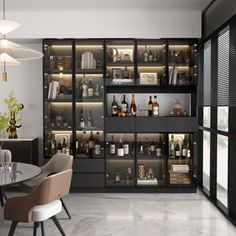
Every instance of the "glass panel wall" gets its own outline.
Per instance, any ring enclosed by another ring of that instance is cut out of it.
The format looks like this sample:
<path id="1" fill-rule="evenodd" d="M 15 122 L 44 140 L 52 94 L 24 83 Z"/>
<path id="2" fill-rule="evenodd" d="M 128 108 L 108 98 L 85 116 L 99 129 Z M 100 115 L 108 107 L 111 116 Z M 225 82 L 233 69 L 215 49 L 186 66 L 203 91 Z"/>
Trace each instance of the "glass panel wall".
<path id="1" fill-rule="evenodd" d="M 203 184 L 204 188 L 206 188 L 209 192 L 210 190 L 210 132 L 206 131 L 203 131 Z"/>

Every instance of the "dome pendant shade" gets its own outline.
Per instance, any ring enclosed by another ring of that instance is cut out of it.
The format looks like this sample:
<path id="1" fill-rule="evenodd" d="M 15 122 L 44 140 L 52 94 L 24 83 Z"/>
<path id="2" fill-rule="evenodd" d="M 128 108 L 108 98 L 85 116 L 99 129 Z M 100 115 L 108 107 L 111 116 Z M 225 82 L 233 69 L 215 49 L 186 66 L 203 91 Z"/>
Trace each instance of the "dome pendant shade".
<path id="1" fill-rule="evenodd" d="M 1 53 L 0 56 L 0 65 L 10 65 L 8 66 L 18 65 L 21 63 L 19 62 L 10 56 L 6 53 Z"/>
<path id="2" fill-rule="evenodd" d="M 43 53 L 37 51 L 21 45 L 16 43 L 14 43 L 6 39 L 1 39 L 0 42 L 0 53 L 5 53 L 16 60 L 26 60 L 42 58 L 43 57 Z"/>
<path id="3" fill-rule="evenodd" d="M 11 32 L 20 26 L 20 24 L 14 21 L 4 20 L 0 20 L 0 33 L 4 35 L 5 35 Z"/>

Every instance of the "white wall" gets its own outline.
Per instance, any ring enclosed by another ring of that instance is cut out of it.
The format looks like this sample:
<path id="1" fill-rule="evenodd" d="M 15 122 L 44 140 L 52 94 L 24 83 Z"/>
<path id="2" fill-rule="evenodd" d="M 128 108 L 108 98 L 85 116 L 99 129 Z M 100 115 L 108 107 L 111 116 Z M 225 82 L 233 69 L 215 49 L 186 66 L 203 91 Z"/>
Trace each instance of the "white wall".
<path id="1" fill-rule="evenodd" d="M 4 83 L 0 77 L 0 111 L 7 111 L 7 109 L 3 99 L 7 97 L 12 90 L 13 90 L 18 100 L 24 104 L 24 108 L 22 111 L 22 128 L 19 129 L 18 134 L 19 138 L 26 138 L 39 137 L 39 153 L 41 158 L 42 156 L 43 120 L 43 102 L 42 71 L 42 59 L 37 59 L 39 60 L 21 61 L 21 65 L 15 66 L 7 67 L 8 77 L 8 81 Z M 41 40 L 27 40 L 27 44 L 23 44 L 26 46 L 36 50 L 41 50 L 42 47 Z M 3 69 L 1 65 L 0 70 L 0 76 L 3 70 Z"/>
<path id="2" fill-rule="evenodd" d="M 107 38 L 111 37 L 126 38 L 166 38 L 201 38 L 201 11 L 141 11 L 143 12 L 137 11 L 94 11 L 68 12 L 63 12 L 7 12 L 8 19 L 15 20 L 21 23 L 21 27 L 10 34 L 11 37 L 22 38 Z"/>

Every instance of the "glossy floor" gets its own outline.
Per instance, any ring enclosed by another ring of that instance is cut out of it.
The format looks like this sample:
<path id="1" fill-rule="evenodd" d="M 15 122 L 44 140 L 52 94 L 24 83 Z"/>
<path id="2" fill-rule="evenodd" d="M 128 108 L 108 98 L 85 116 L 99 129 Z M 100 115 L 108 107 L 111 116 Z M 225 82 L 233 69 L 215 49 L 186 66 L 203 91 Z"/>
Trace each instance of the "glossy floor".
<path id="1" fill-rule="evenodd" d="M 229 222 L 223 216 L 200 192 L 196 194 L 70 194 L 65 200 L 71 212 L 73 219 L 69 221 L 66 217 L 64 210 L 58 217 L 65 231 L 67 236 L 197 236 L 201 235 L 206 236 L 236 236 L 236 228 Z M 16 228 L 15 236 L 25 236 L 32 235 L 32 224 L 21 224 Z M 45 225 L 46 231 L 46 235 L 51 236 L 56 236 L 60 235 L 52 221 L 48 220 Z M 0 235 L 3 236 L 7 235 L 11 223 L 2 219 L 3 210 L 1 208 Z M 37 235 L 41 235 L 39 231 Z"/>

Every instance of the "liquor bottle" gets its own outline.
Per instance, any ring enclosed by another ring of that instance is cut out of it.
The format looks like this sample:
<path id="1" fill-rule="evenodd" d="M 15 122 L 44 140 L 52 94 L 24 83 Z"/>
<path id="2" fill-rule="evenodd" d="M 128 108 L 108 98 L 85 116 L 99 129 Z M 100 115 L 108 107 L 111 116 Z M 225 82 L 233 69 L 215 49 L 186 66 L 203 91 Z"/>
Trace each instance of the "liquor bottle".
<path id="1" fill-rule="evenodd" d="M 101 154 L 101 144 L 99 138 L 99 132 L 97 132 L 97 136 L 95 141 L 94 154 L 98 156 L 102 155 Z"/>
<path id="2" fill-rule="evenodd" d="M 152 96 L 150 96 L 150 99 L 148 103 L 148 116 L 152 116 L 153 114 L 153 107 Z"/>
<path id="3" fill-rule="evenodd" d="M 94 96 L 94 88 L 92 82 L 91 78 L 90 80 L 89 78 L 88 89 L 88 97 L 90 97 L 90 98 Z"/>
<path id="4" fill-rule="evenodd" d="M 125 95 L 123 95 L 123 101 L 121 103 L 121 112 L 126 114 L 128 111 L 128 104 L 125 100 Z"/>
<path id="5" fill-rule="evenodd" d="M 67 145 L 65 141 L 65 138 L 63 138 L 62 149 L 62 151 L 65 155 L 66 153 L 66 151 Z"/>
<path id="6" fill-rule="evenodd" d="M 82 98 L 87 98 L 88 96 L 88 86 L 87 82 L 85 78 L 85 75 L 83 75 L 83 79 L 81 83 L 82 91 Z"/>
<path id="7" fill-rule="evenodd" d="M 159 137 L 156 148 L 156 155 L 157 157 L 161 157 L 162 151 L 161 145 L 161 141 Z"/>
<path id="8" fill-rule="evenodd" d="M 88 149 L 89 147 L 88 154 L 91 159 L 93 156 L 93 152 L 95 145 L 95 141 L 93 136 L 93 132 L 90 132 L 90 137 L 88 141 Z"/>
<path id="9" fill-rule="evenodd" d="M 157 96 L 154 96 L 154 100 L 152 108 L 153 114 L 153 116 L 159 116 L 159 105 L 157 101 Z"/>
<path id="10" fill-rule="evenodd" d="M 57 153 L 62 153 L 62 145 L 60 141 L 59 141 L 57 145 Z"/>
<path id="11" fill-rule="evenodd" d="M 154 52 L 153 55 L 153 61 L 156 62 L 157 60 L 157 52 Z"/>
<path id="12" fill-rule="evenodd" d="M 116 146 L 114 142 L 114 137 L 113 134 L 111 138 L 110 149 L 110 154 L 113 155 L 116 153 Z"/>
<path id="13" fill-rule="evenodd" d="M 123 157 L 124 155 L 124 148 L 121 136 L 120 139 L 119 145 L 117 149 L 117 156 L 119 157 Z"/>
<path id="14" fill-rule="evenodd" d="M 87 126 L 90 127 L 94 127 L 94 122 L 92 113 L 92 109 L 91 111 L 90 109 L 87 117 Z"/>
<path id="15" fill-rule="evenodd" d="M 170 158 L 175 158 L 175 146 L 174 135 L 171 135 L 171 138 L 169 142 L 169 154 Z"/>
<path id="16" fill-rule="evenodd" d="M 132 99 L 130 107 L 130 112 L 132 116 L 136 116 L 137 107 L 135 101 L 135 96 L 133 93 L 132 98 Z"/>
<path id="17" fill-rule="evenodd" d="M 85 122 L 83 114 L 83 110 L 81 110 L 80 121 L 79 125 L 81 129 L 85 128 Z"/>
<path id="18" fill-rule="evenodd" d="M 126 65 L 124 71 L 123 69 L 121 73 L 122 75 L 122 79 L 130 79 L 131 78 L 131 74 Z"/>
<path id="19" fill-rule="evenodd" d="M 129 144 L 126 137 L 125 136 L 124 146 L 123 144 L 124 150 L 124 155 L 129 155 Z"/>
<path id="20" fill-rule="evenodd" d="M 148 54 L 148 61 L 151 62 L 153 61 L 153 54 L 151 50 L 151 47 Z"/>
<path id="21" fill-rule="evenodd" d="M 191 158 L 191 154 L 190 143 L 188 141 L 187 146 L 187 158 Z"/>
<path id="22" fill-rule="evenodd" d="M 118 106 L 115 100 L 115 95 L 113 95 L 112 109 L 112 116 L 114 117 L 118 116 Z"/>
<path id="23" fill-rule="evenodd" d="M 187 146 L 185 138 L 183 141 L 182 148 L 182 157 L 185 158 L 186 158 L 187 154 Z"/>
<path id="24" fill-rule="evenodd" d="M 86 131 L 83 131 L 82 138 L 82 140 L 80 144 L 80 153 L 82 154 L 86 154 L 87 152 L 87 146 L 86 135 Z"/>
<path id="25" fill-rule="evenodd" d="M 179 141 L 178 139 L 175 147 L 175 154 L 176 158 L 178 158 L 182 155 L 181 154 L 180 148 Z"/>
<path id="26" fill-rule="evenodd" d="M 76 137 L 75 144 L 75 153 L 78 154 L 79 154 L 79 141 Z"/>
<path id="27" fill-rule="evenodd" d="M 56 144 L 55 135 L 52 135 L 51 142 L 51 153 L 52 155 L 56 154 L 57 150 L 56 152 Z"/>
<path id="28" fill-rule="evenodd" d="M 143 153 L 143 145 L 144 144 L 140 143 L 139 148 L 139 152 L 142 153 Z"/>
<path id="29" fill-rule="evenodd" d="M 149 56 L 147 49 L 147 45 L 145 45 L 145 49 L 143 57 L 144 57 L 144 62 L 148 62 L 148 54 Z"/>
<path id="30" fill-rule="evenodd" d="M 150 145 L 150 152 L 153 152 L 151 153 L 155 152 L 156 147 L 153 141 L 152 141 Z"/>

